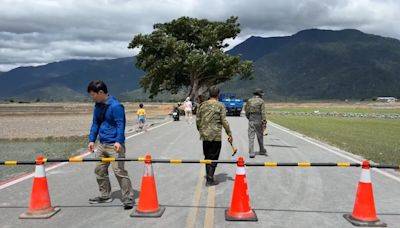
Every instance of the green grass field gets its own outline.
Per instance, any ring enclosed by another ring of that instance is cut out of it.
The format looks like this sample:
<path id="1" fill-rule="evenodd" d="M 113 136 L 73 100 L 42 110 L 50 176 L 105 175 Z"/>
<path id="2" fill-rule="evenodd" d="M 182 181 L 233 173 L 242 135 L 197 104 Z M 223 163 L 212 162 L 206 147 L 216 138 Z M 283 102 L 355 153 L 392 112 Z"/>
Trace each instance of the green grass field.
<path id="1" fill-rule="evenodd" d="M 87 147 L 87 137 L 61 137 L 57 138 L 51 137 L 46 138 L 32 139 L 20 139 L 14 140 L 4 139 L 0 139 L 0 156 L 2 161 L 8 160 L 27 161 L 34 161 L 39 155 L 47 158 L 61 158 L 65 159 L 78 154 L 81 149 Z M 19 165 L 15 166 L 0 166 L 0 182 L 21 174 L 34 171 L 34 165 Z"/>
<path id="2" fill-rule="evenodd" d="M 275 123 L 286 127 L 290 129 L 335 146 L 342 149 L 382 164 L 400 164 L 400 120 L 385 119 L 351 118 L 322 117 L 304 116 L 286 116 L 271 114 L 267 118 Z M 354 108 L 351 112 L 356 112 Z"/>
<path id="3" fill-rule="evenodd" d="M 271 112 L 269 111 L 275 112 L 273 111 L 282 112 L 311 112 L 315 111 L 324 112 L 328 112 L 349 113 L 366 113 L 387 114 L 400 114 L 400 109 L 398 108 L 335 108 L 313 107 L 293 107 L 277 108 L 271 107 L 273 108 L 268 108 L 267 112 L 268 111 Z"/>

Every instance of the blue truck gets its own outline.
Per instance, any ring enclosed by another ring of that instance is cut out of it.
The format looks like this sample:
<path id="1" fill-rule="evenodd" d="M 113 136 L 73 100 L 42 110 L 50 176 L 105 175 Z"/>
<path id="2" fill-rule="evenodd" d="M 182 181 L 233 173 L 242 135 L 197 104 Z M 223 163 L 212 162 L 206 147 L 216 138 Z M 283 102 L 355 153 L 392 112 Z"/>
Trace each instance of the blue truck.
<path id="1" fill-rule="evenodd" d="M 234 94 L 228 93 L 221 93 L 219 97 L 219 101 L 223 103 L 225 106 L 227 111 L 227 115 L 238 116 L 240 116 L 241 112 L 243 108 L 244 103 L 243 99 L 238 99 Z"/>

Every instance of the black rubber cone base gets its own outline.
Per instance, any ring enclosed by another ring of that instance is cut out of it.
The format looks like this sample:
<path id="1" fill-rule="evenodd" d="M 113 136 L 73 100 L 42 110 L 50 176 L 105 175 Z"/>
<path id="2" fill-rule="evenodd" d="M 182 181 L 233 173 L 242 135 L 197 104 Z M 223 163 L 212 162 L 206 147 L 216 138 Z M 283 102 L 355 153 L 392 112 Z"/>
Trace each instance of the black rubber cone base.
<path id="1" fill-rule="evenodd" d="M 133 211 L 130 215 L 130 217 L 160 217 L 162 216 L 165 210 L 165 207 L 160 207 L 160 209 L 158 211 L 154 212 L 149 212 L 143 213 L 145 212 L 139 212 L 136 210 L 137 208 L 136 206 Z"/>
<path id="2" fill-rule="evenodd" d="M 252 210 L 252 211 L 254 215 L 254 216 L 247 218 L 239 218 L 233 217 L 228 215 L 228 209 L 226 209 L 225 212 L 225 220 L 228 221 L 248 221 L 257 222 L 258 220 L 257 216 L 254 210 Z"/>
<path id="3" fill-rule="evenodd" d="M 20 215 L 19 218 L 22 219 L 46 219 L 51 217 L 57 213 L 62 209 L 58 208 L 52 208 L 54 209 L 50 211 L 45 213 L 30 213 L 26 212 Z"/>
<path id="4" fill-rule="evenodd" d="M 342 216 L 352 224 L 355 226 L 368 227 L 387 227 L 387 224 L 382 222 L 378 219 L 377 221 L 372 222 L 368 221 L 364 221 L 353 218 L 351 214 L 345 214 Z"/>

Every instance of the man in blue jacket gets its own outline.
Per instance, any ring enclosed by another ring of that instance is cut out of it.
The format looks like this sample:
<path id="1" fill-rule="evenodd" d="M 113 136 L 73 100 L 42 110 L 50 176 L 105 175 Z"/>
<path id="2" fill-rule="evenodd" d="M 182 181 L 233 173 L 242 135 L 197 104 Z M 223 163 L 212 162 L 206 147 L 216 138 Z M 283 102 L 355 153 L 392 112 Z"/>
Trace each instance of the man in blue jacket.
<path id="1" fill-rule="evenodd" d="M 92 123 L 89 136 L 89 142 L 88 147 L 89 151 L 94 152 L 94 145 L 98 135 L 100 142 L 96 151 L 96 157 L 101 158 L 125 158 L 125 136 L 124 132 L 126 123 L 124 107 L 116 98 L 108 94 L 107 85 L 102 81 L 91 81 L 88 86 L 87 91 L 95 103 Z M 123 205 L 125 209 L 131 209 L 133 206 L 133 192 L 131 182 L 127 172 L 124 167 L 124 162 L 115 162 L 111 162 L 113 171 L 119 183 L 121 189 Z M 96 164 L 95 172 L 101 196 L 89 199 L 90 204 L 111 202 L 112 200 L 110 196 L 111 188 L 108 172 L 109 162 L 100 162 Z"/>

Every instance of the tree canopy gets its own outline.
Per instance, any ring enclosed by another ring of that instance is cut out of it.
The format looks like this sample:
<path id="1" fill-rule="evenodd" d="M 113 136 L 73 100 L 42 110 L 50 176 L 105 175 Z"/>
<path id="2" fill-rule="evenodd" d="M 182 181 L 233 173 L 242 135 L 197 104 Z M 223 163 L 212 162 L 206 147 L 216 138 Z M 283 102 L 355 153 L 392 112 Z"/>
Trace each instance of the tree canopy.
<path id="1" fill-rule="evenodd" d="M 227 39 L 234 38 L 240 33 L 239 23 L 237 23 L 238 17 L 230 17 L 224 22 L 216 22 L 205 19 L 201 19 L 186 17 L 181 17 L 170 22 L 159 24 L 155 24 L 153 33 L 147 34 L 142 34 L 136 35 L 130 43 L 128 48 L 141 48 L 137 58 L 136 67 L 144 70 L 145 74 L 140 83 L 144 90 L 150 92 L 150 98 L 162 91 L 169 91 L 175 94 L 183 87 L 190 87 L 189 95 L 192 99 L 197 99 L 200 91 L 212 85 L 218 84 L 229 80 L 237 76 L 241 79 L 250 79 L 252 75 L 253 65 L 251 61 L 241 61 L 240 56 L 232 56 L 225 54 L 223 49 L 229 46 L 223 42 Z"/>

